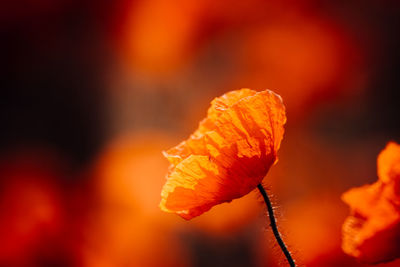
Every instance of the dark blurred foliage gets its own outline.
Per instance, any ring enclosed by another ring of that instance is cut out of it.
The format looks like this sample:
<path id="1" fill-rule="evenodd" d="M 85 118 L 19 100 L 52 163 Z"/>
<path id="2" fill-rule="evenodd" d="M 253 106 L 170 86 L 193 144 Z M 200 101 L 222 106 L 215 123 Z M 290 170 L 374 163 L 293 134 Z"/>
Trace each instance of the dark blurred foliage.
<path id="1" fill-rule="evenodd" d="M 3 95 L 1 101 L 0 123 L 2 129 L 0 139 L 2 149 L 18 146 L 35 145 L 49 146 L 68 156 L 76 164 L 83 164 L 97 151 L 103 139 L 103 121 L 102 116 L 103 90 L 102 79 L 108 59 L 108 52 L 105 43 L 106 33 L 104 29 L 104 4 L 90 1 L 5 1 L 2 5 L 0 31 L 1 29 L 2 40 L 0 48 L 2 61 L 1 66 Z"/>
<path id="2" fill-rule="evenodd" d="M 345 130 L 344 134 L 357 138 L 368 136 L 379 135 L 387 139 L 395 139 L 399 137 L 400 126 L 393 118 L 399 111 L 398 101 L 399 97 L 399 78 L 396 71 L 400 66 L 400 53 L 398 49 L 400 41 L 396 28 L 400 26 L 400 5 L 395 1 L 368 1 L 361 3 L 357 1 L 349 2 L 330 2 L 325 10 L 342 21 L 345 25 L 351 29 L 353 34 L 357 39 L 366 56 L 366 67 L 368 78 L 364 94 L 358 99 L 353 99 L 340 109 L 329 107 L 320 116 L 320 125 L 325 134 L 337 133 Z"/>

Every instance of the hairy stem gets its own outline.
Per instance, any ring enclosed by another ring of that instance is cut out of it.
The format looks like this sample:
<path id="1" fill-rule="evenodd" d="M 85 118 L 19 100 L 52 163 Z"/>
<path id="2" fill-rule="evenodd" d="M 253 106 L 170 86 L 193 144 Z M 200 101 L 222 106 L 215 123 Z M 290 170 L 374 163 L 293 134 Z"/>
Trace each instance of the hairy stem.
<path id="1" fill-rule="evenodd" d="M 291 267 L 295 267 L 296 266 L 294 261 L 290 253 L 282 239 L 278 230 L 276 220 L 274 214 L 272 205 L 270 200 L 264 188 L 260 183 L 257 187 L 263 197 L 266 204 L 270 221 L 270 225 L 272 229 L 274 235 L 288 262 Z"/>

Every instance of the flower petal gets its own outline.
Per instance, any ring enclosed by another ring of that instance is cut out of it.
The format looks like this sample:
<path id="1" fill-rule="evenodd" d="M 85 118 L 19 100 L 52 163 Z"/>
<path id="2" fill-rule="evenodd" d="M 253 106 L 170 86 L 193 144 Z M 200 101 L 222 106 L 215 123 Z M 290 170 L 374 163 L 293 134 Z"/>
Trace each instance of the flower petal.
<path id="1" fill-rule="evenodd" d="M 171 164 L 166 184 L 163 189 L 162 194 L 161 209 L 170 212 L 175 212 L 188 220 L 208 210 L 213 206 L 243 196 L 255 188 L 262 180 L 267 173 L 271 165 L 277 161 L 277 154 L 284 131 L 283 126 L 286 121 L 284 106 L 280 97 L 271 91 L 256 92 L 249 89 L 242 89 L 228 93 L 221 97 L 213 100 L 206 119 L 201 122 L 199 128 L 190 138 L 164 153 Z"/>
<path id="2" fill-rule="evenodd" d="M 350 206 L 351 213 L 343 225 L 343 236 L 342 249 L 348 254 L 368 263 L 376 263 L 391 260 L 400 257 L 400 196 L 399 192 L 400 176 L 400 146 L 394 143 L 389 143 L 386 148 L 382 151 L 378 157 L 378 172 L 379 180 L 373 184 L 351 189 L 342 195 L 342 200 Z"/>

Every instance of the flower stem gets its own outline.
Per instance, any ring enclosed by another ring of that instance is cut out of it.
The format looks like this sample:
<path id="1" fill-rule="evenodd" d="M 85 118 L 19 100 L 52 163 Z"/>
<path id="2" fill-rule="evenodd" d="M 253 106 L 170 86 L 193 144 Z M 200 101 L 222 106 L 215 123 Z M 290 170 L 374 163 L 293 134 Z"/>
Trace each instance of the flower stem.
<path id="1" fill-rule="evenodd" d="M 263 197 L 266 204 L 270 221 L 270 225 L 272 229 L 274 235 L 289 264 L 291 267 L 295 267 L 296 266 L 294 261 L 289 251 L 283 241 L 278 230 L 276 220 L 274 214 L 272 205 L 270 200 L 264 188 L 260 183 L 257 187 Z"/>

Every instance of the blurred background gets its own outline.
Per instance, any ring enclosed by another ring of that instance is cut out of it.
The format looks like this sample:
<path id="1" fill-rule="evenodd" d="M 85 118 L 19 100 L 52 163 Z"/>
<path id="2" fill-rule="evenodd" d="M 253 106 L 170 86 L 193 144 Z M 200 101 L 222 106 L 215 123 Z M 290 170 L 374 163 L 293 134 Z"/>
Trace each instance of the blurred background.
<path id="1" fill-rule="evenodd" d="M 276 206 L 279 228 L 300 266 L 365 266 L 341 252 L 341 226 L 349 211 L 339 198 L 348 188 L 376 181 L 376 157 L 389 140 L 400 142 L 399 106 L 400 66 L 400 3 L 394 0 L 340 1 L 305 0 L 296 1 L 260 0 L 237 1 L 153 0 L 78 1 L 72 0 L 4 0 L 0 9 L 2 95 L 0 102 L 0 266 L 77 266 L 190 267 L 211 266 L 248 267 L 285 266 L 285 261 L 271 234 L 261 197 L 255 191 L 241 199 L 215 207 L 209 212 L 188 222 L 175 215 L 160 212 L 158 206 L 168 164 L 160 152 L 177 144 L 195 130 L 213 98 L 229 91 L 245 87 L 257 90 L 271 89 L 282 96 L 287 109 L 288 122 L 279 155 L 280 159 L 267 176 L 265 182 Z M 400 266 L 400 262 L 396 261 L 382 266 Z"/>

